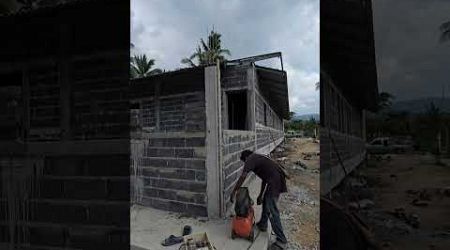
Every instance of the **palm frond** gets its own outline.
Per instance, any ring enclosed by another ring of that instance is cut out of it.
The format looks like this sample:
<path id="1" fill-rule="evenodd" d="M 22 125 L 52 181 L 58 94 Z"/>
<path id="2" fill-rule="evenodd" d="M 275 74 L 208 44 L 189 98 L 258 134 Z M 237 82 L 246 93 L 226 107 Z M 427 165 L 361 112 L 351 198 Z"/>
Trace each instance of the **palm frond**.
<path id="1" fill-rule="evenodd" d="M 142 55 L 135 55 L 131 58 L 130 59 L 130 76 L 133 78 L 138 78 L 145 77 L 152 74 L 155 74 L 161 71 L 160 69 L 153 69 L 152 71 L 152 67 L 156 64 L 154 59 L 148 59 L 146 55 L 144 54 Z"/>
<path id="2" fill-rule="evenodd" d="M 220 49 L 219 52 L 219 54 L 228 54 L 226 55 L 231 56 L 231 52 L 227 49 Z"/>
<path id="3" fill-rule="evenodd" d="M 191 67 L 196 67 L 195 63 L 189 58 L 183 58 L 181 61 L 182 64 L 186 64 L 190 66 Z"/>

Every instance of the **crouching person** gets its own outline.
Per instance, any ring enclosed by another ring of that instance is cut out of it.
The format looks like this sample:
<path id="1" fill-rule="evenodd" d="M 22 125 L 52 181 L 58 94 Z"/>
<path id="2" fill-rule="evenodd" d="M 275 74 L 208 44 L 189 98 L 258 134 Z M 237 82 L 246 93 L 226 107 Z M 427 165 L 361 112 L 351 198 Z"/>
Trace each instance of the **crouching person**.
<path id="1" fill-rule="evenodd" d="M 251 171 L 262 180 L 261 190 L 257 199 L 257 204 L 262 206 L 262 214 L 258 223 L 256 224 L 260 231 L 267 231 L 268 220 L 270 220 L 272 228 L 276 236 L 276 242 L 272 244 L 271 249 L 285 249 L 287 246 L 287 240 L 284 233 L 280 218 L 280 214 L 277 205 L 280 194 L 287 192 L 286 179 L 288 176 L 282 166 L 268 157 L 260 154 L 254 153 L 249 150 L 244 150 L 241 154 L 240 159 L 245 163 L 243 171 L 232 192 L 229 200 L 233 203 L 237 191 L 246 179 L 248 173 Z"/>

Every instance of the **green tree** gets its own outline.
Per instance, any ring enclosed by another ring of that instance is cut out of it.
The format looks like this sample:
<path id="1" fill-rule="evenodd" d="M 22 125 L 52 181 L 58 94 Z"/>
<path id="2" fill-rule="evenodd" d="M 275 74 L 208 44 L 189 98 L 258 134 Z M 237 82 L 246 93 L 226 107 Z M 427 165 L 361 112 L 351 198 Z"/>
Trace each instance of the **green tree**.
<path id="1" fill-rule="evenodd" d="M 142 55 L 134 55 L 130 60 L 130 74 L 131 78 L 140 78 L 145 77 L 151 75 L 162 73 L 162 70 L 158 68 L 152 69 L 155 63 L 155 59 L 148 59 L 146 55 Z"/>
<path id="2" fill-rule="evenodd" d="M 232 55 L 228 49 L 223 49 L 221 45 L 221 35 L 213 30 L 209 34 L 206 43 L 203 39 L 200 39 L 200 45 L 198 45 L 196 50 L 191 56 L 187 58 L 183 58 L 181 61 L 182 64 L 186 64 L 191 67 L 203 65 L 208 65 L 216 63 L 216 60 L 223 61 L 225 60 L 225 55 Z M 193 61 L 196 60 L 197 64 Z"/>

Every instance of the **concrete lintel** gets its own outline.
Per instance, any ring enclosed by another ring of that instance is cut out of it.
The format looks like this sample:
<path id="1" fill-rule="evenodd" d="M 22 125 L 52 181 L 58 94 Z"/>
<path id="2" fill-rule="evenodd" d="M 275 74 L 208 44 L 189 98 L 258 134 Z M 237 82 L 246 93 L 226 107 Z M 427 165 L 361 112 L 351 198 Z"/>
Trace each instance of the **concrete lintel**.
<path id="1" fill-rule="evenodd" d="M 220 146 L 221 124 L 221 119 L 220 115 L 221 111 L 221 107 L 220 72 L 218 66 L 210 66 L 205 68 L 205 96 L 206 118 L 206 160 L 207 184 L 207 210 L 209 218 L 220 218 L 223 212 L 222 203 L 221 179 L 222 175 L 221 153 Z"/>

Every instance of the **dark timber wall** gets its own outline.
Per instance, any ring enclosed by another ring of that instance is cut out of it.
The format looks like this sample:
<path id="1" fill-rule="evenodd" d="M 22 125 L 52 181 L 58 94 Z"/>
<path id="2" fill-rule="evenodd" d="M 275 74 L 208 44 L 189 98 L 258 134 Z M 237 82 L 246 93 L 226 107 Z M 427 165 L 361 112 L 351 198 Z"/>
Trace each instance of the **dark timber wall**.
<path id="1" fill-rule="evenodd" d="M 2 93 L 10 93 L 9 103 L 2 103 L 0 109 L 8 111 L 9 117 L 2 116 L 1 126 L 15 130 L 4 130 L 0 133 L 14 131 L 0 140 L 0 249 L 125 249 L 129 247 L 129 111 L 128 93 L 129 41 L 129 6 L 125 1 L 98 0 L 47 8 L 31 13 L 24 13 L 0 18 L 0 28 L 18 43 L 3 40 L 0 45 L 0 78 Z M 15 90 L 7 89 L 5 82 L 13 83 Z M 102 18 L 98 18 L 98 12 L 102 12 Z M 15 74 L 20 77 L 11 78 Z"/>
<path id="2" fill-rule="evenodd" d="M 142 92 L 136 92 L 136 102 L 141 104 L 140 115 L 142 126 L 134 135 L 132 139 L 132 154 L 133 196 L 133 202 L 139 204 L 146 205 L 160 209 L 178 212 L 186 212 L 196 215 L 207 216 L 205 153 L 205 130 L 206 123 L 204 81 L 204 72 L 202 68 L 174 73 L 170 73 L 135 81 L 136 89 L 141 89 L 141 83 L 149 89 Z M 138 93 L 145 93 L 145 97 Z"/>

